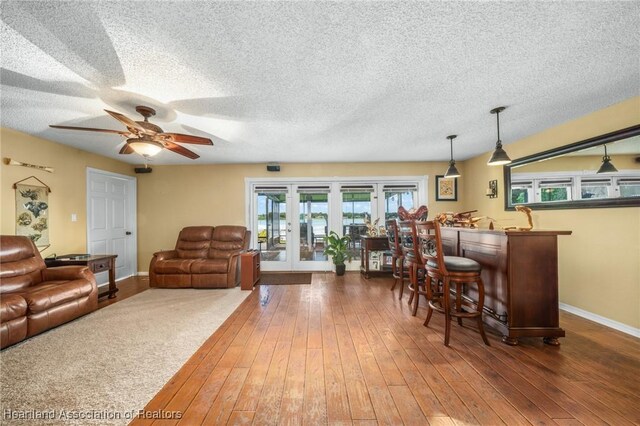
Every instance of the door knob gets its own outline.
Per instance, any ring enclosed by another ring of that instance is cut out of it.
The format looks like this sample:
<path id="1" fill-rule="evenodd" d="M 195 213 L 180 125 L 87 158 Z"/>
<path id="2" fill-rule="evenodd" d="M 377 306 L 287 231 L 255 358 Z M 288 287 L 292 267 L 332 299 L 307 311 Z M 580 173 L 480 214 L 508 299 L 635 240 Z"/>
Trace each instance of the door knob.
<path id="1" fill-rule="evenodd" d="M 126 235 L 130 235 L 133 234 L 129 231 L 126 231 L 125 233 Z"/>

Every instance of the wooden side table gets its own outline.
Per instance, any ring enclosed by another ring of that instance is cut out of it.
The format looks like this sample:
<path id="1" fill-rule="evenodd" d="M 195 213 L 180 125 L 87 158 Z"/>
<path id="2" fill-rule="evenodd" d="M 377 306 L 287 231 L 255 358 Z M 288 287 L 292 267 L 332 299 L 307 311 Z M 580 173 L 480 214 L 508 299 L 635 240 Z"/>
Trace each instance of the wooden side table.
<path id="1" fill-rule="evenodd" d="M 389 250 L 388 237 L 379 237 L 361 236 L 361 265 L 360 272 L 368 279 L 372 273 L 383 273 L 387 274 L 391 272 L 391 269 L 385 268 L 381 265 L 379 270 L 371 270 L 369 263 L 369 251 L 384 251 Z"/>
<path id="2" fill-rule="evenodd" d="M 105 271 L 108 271 L 109 275 L 109 286 L 107 291 L 98 294 L 98 298 L 108 295 L 109 299 L 115 298 L 118 291 L 115 280 L 115 260 L 118 255 L 110 255 L 107 254 L 103 255 L 78 256 L 68 257 L 62 256 L 55 258 L 45 259 L 45 263 L 47 267 L 66 266 L 78 265 L 81 266 L 86 266 L 94 273 Z"/>
<path id="3" fill-rule="evenodd" d="M 260 251 L 252 250 L 241 254 L 240 256 L 241 278 L 241 290 L 252 290 L 254 286 L 260 279 Z"/>

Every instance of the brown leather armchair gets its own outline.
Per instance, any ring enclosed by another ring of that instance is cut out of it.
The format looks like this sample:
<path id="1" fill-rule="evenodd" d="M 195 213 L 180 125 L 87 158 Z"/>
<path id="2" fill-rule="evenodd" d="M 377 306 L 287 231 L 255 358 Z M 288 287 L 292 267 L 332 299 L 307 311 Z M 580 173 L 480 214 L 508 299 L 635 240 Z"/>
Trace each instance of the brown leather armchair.
<path id="1" fill-rule="evenodd" d="M 178 237 L 175 249 L 154 253 L 149 267 L 150 287 L 177 288 L 228 288 L 237 286 L 240 280 L 239 267 L 239 255 L 249 247 L 250 233 L 244 226 L 194 226 L 183 228 Z"/>
<path id="2" fill-rule="evenodd" d="M 98 292 L 95 276 L 86 266 L 70 266 L 47 268 L 38 250 L 29 238 L 21 236 L 4 236 L 0 237 L 0 348 L 6 347 L 93 311 L 97 308 L 97 298 Z"/>

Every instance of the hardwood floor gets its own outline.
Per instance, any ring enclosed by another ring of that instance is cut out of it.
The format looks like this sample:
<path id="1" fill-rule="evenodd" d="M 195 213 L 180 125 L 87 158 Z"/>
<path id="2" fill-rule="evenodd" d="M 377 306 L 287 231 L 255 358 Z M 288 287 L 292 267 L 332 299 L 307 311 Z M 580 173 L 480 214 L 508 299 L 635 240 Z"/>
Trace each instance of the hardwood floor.
<path id="1" fill-rule="evenodd" d="M 560 320 L 567 333 L 560 347 L 545 346 L 540 338 L 522 339 L 519 347 L 502 345 L 498 335 L 487 329 L 492 347 L 486 347 L 475 329 L 452 324 L 450 348 L 443 346 L 444 321 L 436 312 L 428 328 L 422 326 L 427 310 L 420 307 L 417 317 L 411 317 L 406 296 L 402 302 L 389 290 L 392 281 L 383 277 L 364 281 L 356 272 L 339 278 L 330 273 L 314 273 L 311 285 L 258 286 L 253 293 L 205 343 L 146 406 L 147 417 L 133 420 L 133 425 L 286 424 L 422 425 L 431 424 L 486 424 L 632 425 L 640 422 L 640 340 L 563 312 Z M 172 411 L 180 411 L 181 419 L 152 419 Z"/>

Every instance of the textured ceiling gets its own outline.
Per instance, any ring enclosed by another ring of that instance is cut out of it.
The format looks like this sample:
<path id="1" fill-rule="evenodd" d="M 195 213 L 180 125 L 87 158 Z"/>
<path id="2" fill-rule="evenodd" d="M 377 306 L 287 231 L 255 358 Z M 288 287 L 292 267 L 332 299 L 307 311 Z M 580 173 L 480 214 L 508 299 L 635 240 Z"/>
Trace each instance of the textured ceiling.
<path id="1" fill-rule="evenodd" d="M 1 117 L 3 126 L 132 163 L 142 163 L 141 156 L 116 154 L 124 141 L 119 135 L 67 131 L 48 128 L 48 124 L 125 129 L 102 109 L 115 110 L 137 120 L 135 105 L 150 105 L 159 111 L 151 121 L 168 131 L 212 137 L 214 147 L 187 145 L 202 156 L 195 162 L 165 150 L 154 158 L 153 164 L 262 162 L 423 161 L 449 160 L 448 134 L 459 134 L 453 145 L 456 159 L 463 160 L 491 150 L 496 140 L 495 117 L 488 112 L 497 105 L 509 106 L 501 115 L 501 135 L 508 151 L 509 143 L 547 128 L 640 94 L 640 2 L 227 2 L 55 2 L 2 1 Z"/>

